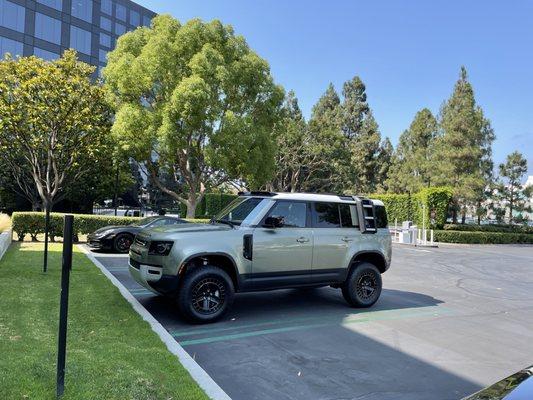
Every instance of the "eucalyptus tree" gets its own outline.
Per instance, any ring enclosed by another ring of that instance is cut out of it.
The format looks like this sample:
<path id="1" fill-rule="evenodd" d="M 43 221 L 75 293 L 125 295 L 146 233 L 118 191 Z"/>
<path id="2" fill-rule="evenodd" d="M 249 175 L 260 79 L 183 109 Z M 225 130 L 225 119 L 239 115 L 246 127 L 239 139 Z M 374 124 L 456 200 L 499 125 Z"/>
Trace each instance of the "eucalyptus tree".
<path id="1" fill-rule="evenodd" d="M 242 36 L 236 35 L 231 27 L 216 20 L 208 23 L 195 19 L 183 24 L 166 14 L 153 18 L 151 27 L 141 27 L 120 37 L 114 50 L 108 54 L 108 63 L 102 72 L 109 97 L 117 110 L 112 131 L 123 151 L 140 163 L 160 190 L 187 206 L 187 217 L 194 217 L 197 204 L 201 201 L 206 191 L 234 181 L 243 182 L 250 188 L 259 187 L 273 176 L 275 148 L 272 132 L 283 98 L 283 89 L 274 83 L 268 63 L 251 50 Z M 179 188 L 174 190 L 160 178 L 165 174 L 172 177 Z"/>

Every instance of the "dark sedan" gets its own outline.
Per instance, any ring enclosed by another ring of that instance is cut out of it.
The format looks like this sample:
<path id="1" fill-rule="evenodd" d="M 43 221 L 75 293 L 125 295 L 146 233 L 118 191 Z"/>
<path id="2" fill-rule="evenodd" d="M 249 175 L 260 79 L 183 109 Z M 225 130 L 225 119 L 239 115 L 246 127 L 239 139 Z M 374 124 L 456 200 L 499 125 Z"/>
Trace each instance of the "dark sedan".
<path id="1" fill-rule="evenodd" d="M 512 375 L 483 390 L 462 400 L 529 400 L 533 399 L 533 365 Z"/>
<path id="2" fill-rule="evenodd" d="M 119 253 L 127 253 L 131 244 L 133 243 L 134 236 L 143 229 L 153 228 L 168 225 L 187 223 L 183 219 L 167 216 L 155 216 L 153 217 L 147 217 L 140 220 L 135 224 L 124 226 L 109 226 L 101 228 L 88 236 L 87 241 L 90 248 L 92 249 L 113 250 Z"/>

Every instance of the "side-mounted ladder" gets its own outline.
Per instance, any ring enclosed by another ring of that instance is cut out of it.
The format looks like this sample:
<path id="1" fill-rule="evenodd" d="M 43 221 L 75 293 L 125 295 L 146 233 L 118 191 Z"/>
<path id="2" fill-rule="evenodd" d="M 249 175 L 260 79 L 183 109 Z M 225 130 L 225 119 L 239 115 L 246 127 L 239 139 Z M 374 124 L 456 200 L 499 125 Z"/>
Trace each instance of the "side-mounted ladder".
<path id="1" fill-rule="evenodd" d="M 376 233 L 377 229 L 375 215 L 375 210 L 373 202 L 370 199 L 356 196 L 351 197 L 356 201 L 358 214 L 359 226 L 362 233 Z"/>

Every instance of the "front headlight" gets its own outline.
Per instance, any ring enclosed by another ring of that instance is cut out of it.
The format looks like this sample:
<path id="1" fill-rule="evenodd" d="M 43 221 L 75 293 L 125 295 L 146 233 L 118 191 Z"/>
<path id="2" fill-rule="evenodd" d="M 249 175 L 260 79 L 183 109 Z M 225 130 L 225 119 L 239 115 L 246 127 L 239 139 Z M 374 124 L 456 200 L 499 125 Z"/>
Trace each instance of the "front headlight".
<path id="1" fill-rule="evenodd" d="M 173 245 L 173 241 L 154 241 L 150 243 L 149 253 L 147 254 L 152 255 L 165 256 L 169 255 Z"/>

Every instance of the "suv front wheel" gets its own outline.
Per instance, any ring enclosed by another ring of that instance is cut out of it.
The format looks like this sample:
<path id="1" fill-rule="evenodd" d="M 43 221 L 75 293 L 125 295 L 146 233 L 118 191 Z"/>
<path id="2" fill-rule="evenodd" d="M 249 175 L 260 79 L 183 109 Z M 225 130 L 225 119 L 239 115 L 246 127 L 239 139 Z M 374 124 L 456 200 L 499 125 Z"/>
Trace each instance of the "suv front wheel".
<path id="1" fill-rule="evenodd" d="M 201 323 L 211 322 L 219 318 L 225 313 L 232 303 L 234 298 L 234 289 L 232 280 L 225 271 L 215 266 L 207 265 L 196 267 L 186 273 L 182 284 L 178 291 L 176 298 L 178 306 L 183 316 L 190 321 Z"/>
<path id="2" fill-rule="evenodd" d="M 346 281 L 342 286 L 342 293 L 344 298 L 351 306 L 358 307 L 370 307 L 377 301 L 381 293 L 382 287 L 382 281 L 380 272 L 374 265 L 368 262 L 363 262 L 353 268 L 350 272 Z"/>

